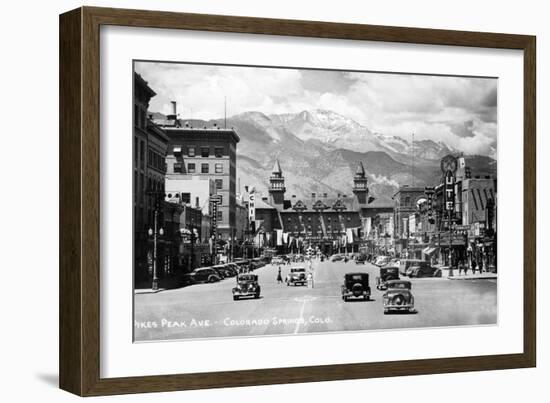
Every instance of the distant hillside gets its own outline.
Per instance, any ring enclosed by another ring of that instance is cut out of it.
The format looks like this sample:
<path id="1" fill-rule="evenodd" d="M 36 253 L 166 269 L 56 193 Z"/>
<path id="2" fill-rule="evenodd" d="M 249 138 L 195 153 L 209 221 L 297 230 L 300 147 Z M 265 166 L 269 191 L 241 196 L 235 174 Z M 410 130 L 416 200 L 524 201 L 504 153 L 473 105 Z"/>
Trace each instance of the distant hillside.
<path id="1" fill-rule="evenodd" d="M 358 161 L 363 162 L 369 181 L 370 194 L 380 200 L 390 202 L 392 196 L 400 185 L 413 183 L 418 186 L 433 185 L 439 182 L 441 175 L 439 165 L 440 158 L 447 154 L 456 152 L 442 142 L 427 140 L 415 142 L 415 163 L 414 172 L 411 166 L 411 144 L 402 138 L 374 133 L 350 119 L 329 110 L 302 111 L 298 114 L 268 115 L 254 111 L 238 114 L 227 119 L 227 127 L 234 127 L 241 139 L 237 147 L 237 178 L 241 186 L 249 185 L 266 194 L 272 169 L 275 159 L 279 159 L 285 179 L 287 195 L 308 196 L 312 193 L 327 193 L 332 196 L 338 193 L 351 195 L 354 174 Z M 466 156 L 467 163 L 471 168 L 474 175 L 496 174 L 496 160 L 486 156 Z M 207 121 L 199 120 L 181 119 L 181 123 L 196 127 L 211 127 L 215 124 L 223 127 L 224 119 L 216 119 Z M 153 113 L 154 120 L 165 118 L 161 113 Z"/>

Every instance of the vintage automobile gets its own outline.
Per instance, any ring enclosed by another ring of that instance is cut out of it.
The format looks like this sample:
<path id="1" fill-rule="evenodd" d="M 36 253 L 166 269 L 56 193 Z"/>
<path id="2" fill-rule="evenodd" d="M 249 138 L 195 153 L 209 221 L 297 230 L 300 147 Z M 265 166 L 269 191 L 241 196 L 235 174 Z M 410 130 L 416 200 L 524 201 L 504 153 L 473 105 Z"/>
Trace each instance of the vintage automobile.
<path id="1" fill-rule="evenodd" d="M 429 262 L 425 261 L 421 261 L 412 265 L 406 270 L 405 274 L 409 277 L 414 277 L 418 278 L 423 277 L 441 277 L 442 274 L 440 269 L 431 266 Z"/>
<path id="2" fill-rule="evenodd" d="M 189 273 L 190 280 L 194 283 L 210 283 L 217 282 L 221 280 L 221 278 L 218 274 L 218 272 L 210 267 L 205 267 L 201 268 L 198 268 Z"/>
<path id="3" fill-rule="evenodd" d="M 367 256 L 364 254 L 358 254 L 355 258 L 355 263 L 358 264 L 365 264 L 367 259 Z"/>
<path id="4" fill-rule="evenodd" d="M 390 260 L 390 258 L 391 257 L 382 255 L 377 257 L 376 258 L 373 263 L 375 265 L 380 267 L 386 265 Z"/>
<path id="5" fill-rule="evenodd" d="M 387 290 L 383 295 L 383 299 L 384 315 L 394 311 L 401 311 L 414 312 L 414 298 L 411 291 L 411 282 L 406 280 L 391 280 L 386 283 Z"/>
<path id="6" fill-rule="evenodd" d="M 369 284 L 369 276 L 367 273 L 359 272 L 355 272 L 353 273 L 346 273 L 344 276 L 344 283 L 341 288 L 342 298 L 344 301 L 348 301 L 351 298 L 361 298 L 365 300 L 370 300 L 371 290 Z"/>
<path id="7" fill-rule="evenodd" d="M 339 254 L 335 254 L 331 256 L 330 259 L 331 262 L 341 261 L 344 260 L 344 256 Z"/>
<path id="8" fill-rule="evenodd" d="M 224 264 L 219 264 L 221 265 L 215 265 L 211 267 L 214 271 L 215 270 L 220 278 L 221 279 L 223 279 L 227 277 L 226 275 L 225 266 Z"/>
<path id="9" fill-rule="evenodd" d="M 417 266 L 421 264 L 426 261 L 424 261 L 419 259 L 401 259 L 399 262 L 399 270 L 400 274 L 406 276 L 407 274 L 407 270 L 408 270 L 413 266 Z"/>
<path id="10" fill-rule="evenodd" d="M 294 285 L 294 286 L 299 285 L 307 285 L 307 279 L 306 270 L 304 266 L 294 266 L 296 267 L 291 267 L 290 272 L 286 277 L 285 281 L 287 286 Z"/>
<path id="11" fill-rule="evenodd" d="M 376 278 L 376 288 L 379 290 L 387 290 L 387 282 L 393 280 L 400 280 L 399 273 L 399 266 L 384 266 L 379 269 L 379 277 Z"/>
<path id="12" fill-rule="evenodd" d="M 258 276 L 254 274 L 245 273 L 247 274 L 239 274 L 236 278 L 237 284 L 232 290 L 233 296 L 233 300 L 237 300 L 243 297 L 252 297 L 256 299 L 260 297 L 261 288 L 258 282 Z"/>

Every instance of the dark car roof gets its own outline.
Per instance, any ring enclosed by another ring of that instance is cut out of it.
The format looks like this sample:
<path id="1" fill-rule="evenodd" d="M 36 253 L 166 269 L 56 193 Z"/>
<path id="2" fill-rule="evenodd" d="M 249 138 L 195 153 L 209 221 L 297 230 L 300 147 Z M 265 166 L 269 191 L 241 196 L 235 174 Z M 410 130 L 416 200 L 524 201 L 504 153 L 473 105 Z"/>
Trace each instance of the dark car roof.
<path id="1" fill-rule="evenodd" d="M 404 283 L 409 285 L 410 287 L 411 283 L 411 282 L 407 280 L 391 280 L 387 282 L 387 286 L 390 287 L 393 285 L 398 284 L 404 284 Z"/>
<path id="2" fill-rule="evenodd" d="M 238 275 L 237 280 L 240 281 L 256 281 L 258 278 L 258 276 L 253 274 L 248 274 L 242 274 Z"/>
<path id="3" fill-rule="evenodd" d="M 368 277 L 368 273 L 360 272 L 350 272 L 345 274 L 346 277 L 350 276 L 361 275 L 359 276 L 364 276 Z"/>

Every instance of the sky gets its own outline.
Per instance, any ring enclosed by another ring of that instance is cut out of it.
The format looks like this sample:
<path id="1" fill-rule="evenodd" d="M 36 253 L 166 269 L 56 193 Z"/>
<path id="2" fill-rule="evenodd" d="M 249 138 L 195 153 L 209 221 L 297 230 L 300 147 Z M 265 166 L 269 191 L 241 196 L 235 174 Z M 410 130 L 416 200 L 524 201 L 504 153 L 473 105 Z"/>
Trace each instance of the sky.
<path id="1" fill-rule="evenodd" d="M 259 111 L 265 114 L 296 113 L 306 110 L 322 109 L 331 110 L 354 120 L 372 131 L 388 135 L 396 135 L 410 140 L 412 132 L 418 140 L 426 139 L 440 141 L 467 154 L 495 155 L 497 135 L 497 79 L 360 72 L 329 71 L 298 69 L 203 65 L 170 63 L 136 62 L 135 69 L 149 84 L 157 94 L 151 101 L 149 111 L 169 114 L 171 110 L 170 100 L 177 101 L 179 118 L 210 119 L 221 118 L 224 114 L 224 96 L 227 104 L 227 117 L 249 111 Z"/>

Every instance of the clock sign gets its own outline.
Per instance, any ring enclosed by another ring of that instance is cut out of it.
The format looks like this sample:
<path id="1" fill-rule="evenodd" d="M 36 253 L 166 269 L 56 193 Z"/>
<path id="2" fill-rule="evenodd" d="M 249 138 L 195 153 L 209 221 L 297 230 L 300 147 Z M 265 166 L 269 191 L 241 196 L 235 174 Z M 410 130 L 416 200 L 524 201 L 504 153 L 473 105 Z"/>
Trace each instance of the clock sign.
<path id="1" fill-rule="evenodd" d="M 445 173 L 449 171 L 453 172 L 453 175 L 455 173 L 458 165 L 457 158 L 452 155 L 446 155 L 441 161 L 441 169 L 443 173 Z"/>

